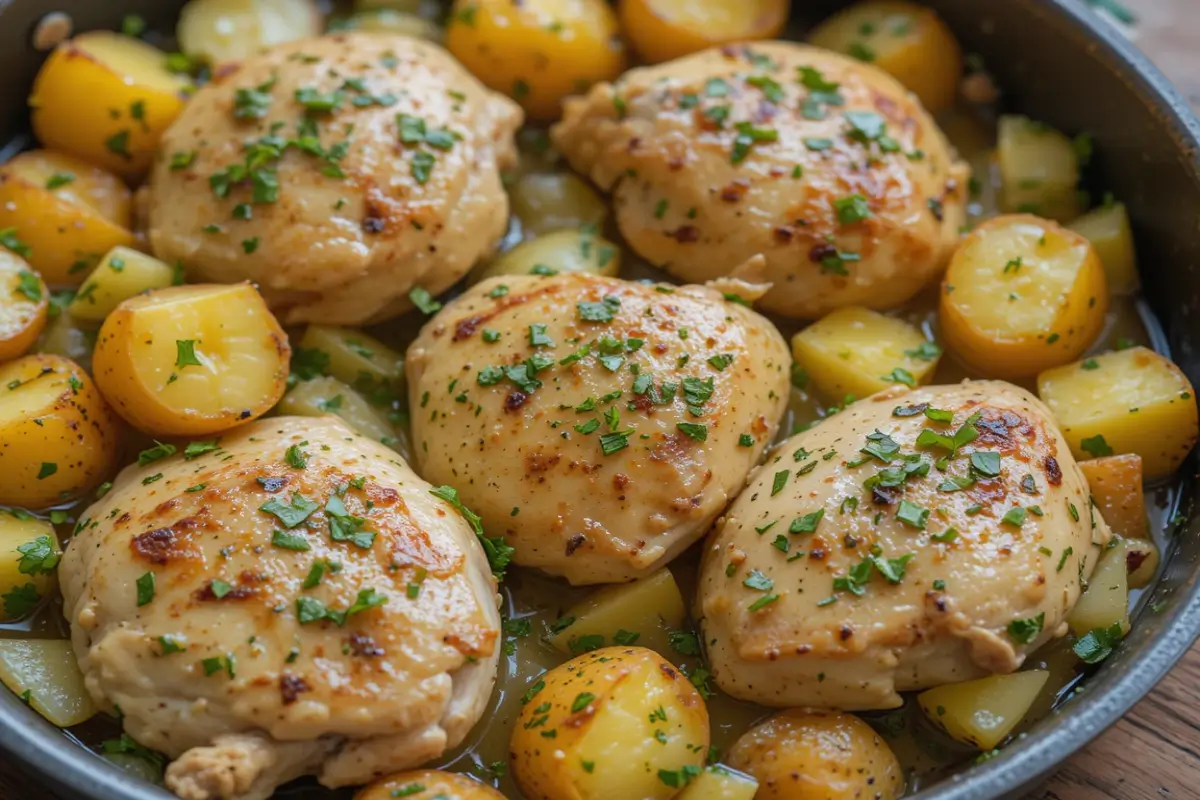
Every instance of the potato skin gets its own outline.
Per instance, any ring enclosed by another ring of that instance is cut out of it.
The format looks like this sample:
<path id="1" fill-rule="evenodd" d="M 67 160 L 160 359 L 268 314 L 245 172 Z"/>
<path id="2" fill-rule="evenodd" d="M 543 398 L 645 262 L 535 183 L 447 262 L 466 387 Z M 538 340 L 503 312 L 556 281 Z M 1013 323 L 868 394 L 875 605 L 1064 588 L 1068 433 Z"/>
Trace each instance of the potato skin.
<path id="1" fill-rule="evenodd" d="M 727 755 L 728 764 L 758 779 L 759 787 L 754 800 L 827 800 L 831 798 L 870 798 L 874 800 L 896 800 L 904 790 L 904 777 L 899 762 L 885 741 L 861 719 L 843 712 L 791 709 L 776 714 L 743 734 Z"/>
<path id="2" fill-rule="evenodd" d="M 44 282 L 20 256 L 0 247 L 0 363 L 14 359 L 24 354 L 35 342 L 46 324 L 49 299 L 49 292 Z"/>
<path id="3" fill-rule="evenodd" d="M 459 800 L 505 800 L 504 796 L 493 788 L 464 775 L 434 770 L 416 770 L 408 772 L 392 774 L 378 779 L 362 789 L 354 796 L 353 800 L 392 800 L 397 797 L 402 797 L 406 800 L 436 800 L 440 798 Z"/>
<path id="4" fill-rule="evenodd" d="M 609 647 L 589 652 L 547 672 L 529 689 L 510 744 L 513 774 L 524 795 L 533 800 L 602 800 L 637 797 L 646 800 L 666 800 L 678 791 L 659 778 L 659 770 L 676 771 L 686 766 L 701 767 L 709 744 L 708 711 L 701 697 L 685 675 L 655 652 L 640 647 Z"/>
<path id="5" fill-rule="evenodd" d="M 0 392 L 4 393 L 5 414 L 0 419 L 0 504 L 38 509 L 77 497 L 100 483 L 110 472 L 117 454 L 120 425 L 89 376 L 75 363 L 62 357 L 47 355 L 31 355 L 0 366 Z"/>

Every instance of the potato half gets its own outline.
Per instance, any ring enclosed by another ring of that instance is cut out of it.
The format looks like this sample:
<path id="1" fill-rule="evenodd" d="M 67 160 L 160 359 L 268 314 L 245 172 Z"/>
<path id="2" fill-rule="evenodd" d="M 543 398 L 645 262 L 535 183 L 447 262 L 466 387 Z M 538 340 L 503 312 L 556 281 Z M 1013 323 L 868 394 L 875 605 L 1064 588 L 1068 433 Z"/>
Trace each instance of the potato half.
<path id="1" fill-rule="evenodd" d="M 26 261 L 8 250 L 0 248 L 0 362 L 8 361 L 23 355 L 35 342 L 46 324 L 49 294 L 46 285 Z"/>
<path id="2" fill-rule="evenodd" d="M 776 38 L 786 26 L 790 5 L 786 0 L 710 0 L 701 4 L 690 0 L 621 0 L 618 8 L 623 32 L 641 57 L 652 64 L 668 61 L 714 46 L 734 42 Z"/>
<path id="3" fill-rule="evenodd" d="M 192 285 L 157 290 L 125 300 L 104 320 L 93 357 L 96 380 L 116 410 L 133 426 L 153 436 L 208 436 L 258 418 L 280 399 L 286 386 L 290 353 L 287 337 L 254 287 L 248 283 L 228 285 Z"/>

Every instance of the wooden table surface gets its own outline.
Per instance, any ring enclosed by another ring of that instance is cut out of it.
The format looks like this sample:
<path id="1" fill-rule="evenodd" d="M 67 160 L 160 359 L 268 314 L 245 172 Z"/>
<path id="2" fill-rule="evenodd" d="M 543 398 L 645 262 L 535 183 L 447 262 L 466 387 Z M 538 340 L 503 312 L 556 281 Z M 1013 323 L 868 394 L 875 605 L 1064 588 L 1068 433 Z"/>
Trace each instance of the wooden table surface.
<path id="1" fill-rule="evenodd" d="M 1066 763 L 1060 771 L 1026 800 L 1140 800 L 1200 797 L 1200 643 L 1168 677 L 1126 717 Z M 1124 4 L 1139 16 L 1133 32 L 1136 41 L 1200 111 L 1200 5 L 1200 0 L 1124 0 Z M 14 766 L 0 762 L 0 800 L 56 800 L 34 781 L 20 774 Z"/>

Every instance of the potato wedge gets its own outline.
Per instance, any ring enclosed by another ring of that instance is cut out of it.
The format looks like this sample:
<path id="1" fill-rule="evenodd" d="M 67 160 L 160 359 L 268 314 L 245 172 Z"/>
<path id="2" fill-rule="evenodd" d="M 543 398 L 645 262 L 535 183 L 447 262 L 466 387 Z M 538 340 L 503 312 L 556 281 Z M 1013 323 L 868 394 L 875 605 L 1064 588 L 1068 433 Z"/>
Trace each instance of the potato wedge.
<path id="1" fill-rule="evenodd" d="M 119 424 L 91 379 L 78 365 L 64 358 L 50 355 L 30 355 L 0 366 L 0 504 L 39 509 L 77 497 L 96 486 L 107 476 L 117 456 Z"/>
<path id="2" fill-rule="evenodd" d="M 600 637 L 605 644 L 633 644 L 653 650 L 669 660 L 678 661 L 678 653 L 671 646 L 671 632 L 682 628 L 685 614 L 683 598 L 671 572 L 664 568 L 646 577 L 627 584 L 611 586 L 596 590 L 583 601 L 564 612 L 561 620 L 574 620 L 556 632 L 550 639 L 551 646 L 565 654 L 574 654 L 582 637 Z"/>
<path id="3" fill-rule="evenodd" d="M 547 672 L 530 689 L 513 730 L 510 747 L 513 776 L 526 796 L 602 800 L 617 798 L 669 799 L 688 781 L 683 769 L 700 771 L 709 742 L 708 714 L 703 700 L 685 675 L 651 650 L 638 647 L 610 647 L 589 652 Z M 675 780 L 659 778 L 662 772 L 671 773 Z"/>
<path id="4" fill-rule="evenodd" d="M 36 341 L 47 322 L 49 299 L 49 291 L 39 275 L 31 269 L 26 261 L 11 251 L 0 248 L 0 362 L 12 360 L 24 354 Z"/>
<path id="5" fill-rule="evenodd" d="M 57 587 L 56 570 L 62 552 L 55 530 L 50 523 L 22 512 L 0 510 L 0 621 L 12 621 L 22 619 L 33 611 L 40 599 L 51 593 Z"/>
<path id="6" fill-rule="evenodd" d="M 688 784 L 684 790 L 676 796 L 676 800 L 753 800 L 758 787 L 758 782 L 750 776 L 719 764 L 706 767 L 702 773 Z"/>
<path id="7" fill-rule="evenodd" d="M 1028 670 L 1005 675 L 995 675 L 976 680 L 937 687 L 918 694 L 918 702 L 928 719 L 959 741 L 988 752 L 1002 742 L 1022 720 L 1046 683 L 1050 673 L 1040 670 Z"/>
<path id="8" fill-rule="evenodd" d="M 1070 139 L 1060 132 L 1044 124 L 1022 116 L 1005 115 L 999 119 L 997 149 L 1002 186 L 1000 198 L 1001 210 L 1011 213 L 1028 213 L 1063 222 L 1070 221 L 1079 215 L 1082 209 L 1077 188 L 1079 177 L 1078 157 Z"/>
<path id="9" fill-rule="evenodd" d="M 819 392 L 828 399 L 839 402 L 849 394 L 860 399 L 897 383 L 911 386 L 928 383 L 935 371 L 941 352 L 937 345 L 928 341 L 920 330 L 904 321 L 862 307 L 847 307 L 835 311 L 797 333 L 791 343 L 794 363 L 805 371 Z"/>
<path id="10" fill-rule="evenodd" d="M 249 283 L 229 285 L 192 285 L 155 290 L 124 301 L 103 321 L 93 358 L 96 381 L 117 412 L 135 427 L 154 437 L 207 436 L 242 424 L 265 414 L 279 399 L 285 390 L 290 352 L 287 337 L 255 288 Z"/>
<path id="11" fill-rule="evenodd" d="M 1199 424 L 1194 390 L 1183 372 L 1168 359 L 1144 347 L 1135 347 L 1093 357 L 1080 362 L 1044 372 L 1038 376 L 1038 394 L 1053 411 L 1076 458 L 1083 459 L 1114 454 L 1135 453 L 1141 456 L 1145 482 L 1152 482 L 1169 476 L 1182 462 L 1196 441 Z"/>
<path id="12" fill-rule="evenodd" d="M 586 272 L 616 278 L 620 269 L 620 249 L 585 226 L 581 231 L 572 229 L 556 231 L 526 241 L 482 267 L 473 276 L 472 283 L 504 275 L 552 274 L 574 272 Z"/>
<path id="13" fill-rule="evenodd" d="M 787 24 L 790 6 L 786 0 L 710 0 L 701 4 L 687 0 L 621 0 L 618 7 L 622 31 L 643 60 L 654 63 L 672 60 L 720 44 L 776 38 Z"/>
<path id="14" fill-rule="evenodd" d="M 1103 517 L 1114 533 L 1125 539 L 1136 538 L 1147 538 L 1149 533 L 1144 500 L 1142 458 L 1135 454 L 1123 454 L 1082 461 L 1078 464 L 1088 481 L 1092 497 Z"/>
<path id="15" fill-rule="evenodd" d="M 313 324 L 307 328 L 300 342 L 299 351 L 308 351 L 322 354 L 319 358 L 324 366 L 323 371 L 345 384 L 352 386 L 377 405 L 390 405 L 395 398 L 405 395 L 404 355 L 378 340 L 358 330 Z"/>
<path id="16" fill-rule="evenodd" d="M 556 172 L 552 173 L 529 173 L 520 177 L 510 191 L 513 212 L 520 219 L 523 230 L 539 235 L 567 228 L 579 229 L 588 225 L 595 231 L 604 221 L 608 212 L 606 203 L 589 184 L 571 173 Z"/>
<path id="17" fill-rule="evenodd" d="M 1088 240 L 1049 221 L 1026 215 L 997 216 L 976 228 L 957 248 L 943 281 L 939 302 L 940 328 L 949 347 L 970 366 L 989 377 L 1010 379 L 1031 376 L 1079 357 L 1095 341 L 1102 329 L 1109 302 L 1103 269 Z"/>
<path id="18" fill-rule="evenodd" d="M 313 0 L 189 0 L 181 10 L 175 33 L 183 52 L 192 57 L 212 64 L 243 59 L 273 45 L 318 35 L 321 31 L 322 16 Z"/>
<path id="19" fill-rule="evenodd" d="M 1096 209 L 1073 220 L 1068 227 L 1089 240 L 1095 249 L 1103 265 L 1110 293 L 1117 295 L 1136 294 L 1140 285 L 1133 237 L 1126 207 L 1120 202 Z"/>
<path id="20" fill-rule="evenodd" d="M 48 283 L 54 285 L 77 284 L 106 252 L 117 246 L 131 246 L 135 240 L 131 231 L 132 205 L 131 192 L 119 177 L 72 156 L 47 150 L 34 150 L 21 153 L 0 167 L 0 229 L 13 229 L 14 234 L 29 250 L 26 258 Z"/>
<path id="21" fill-rule="evenodd" d="M 841 11 L 818 25 L 808 37 L 812 44 L 846 54 L 875 65 L 888 72 L 914 93 L 931 113 L 942 111 L 954 103 L 963 71 L 963 61 L 961 49 L 954 35 L 933 10 L 908 0 L 866 0 Z"/>
<path id="22" fill-rule="evenodd" d="M 162 261 L 130 248 L 116 247 L 107 254 L 96 268 L 84 281 L 68 308 L 72 317 L 82 320 L 100 322 L 123 301 L 143 292 L 172 286 L 175 281 L 175 271 Z"/>
<path id="23" fill-rule="evenodd" d="M 26 697 L 30 706 L 53 724 L 63 728 L 81 724 L 95 715 L 97 709 L 86 688 L 69 640 L 2 639 L 0 643 L 0 681 L 18 696 Z"/>
<path id="24" fill-rule="evenodd" d="M 1067 619 L 1070 629 L 1077 637 L 1097 629 L 1106 629 L 1119 623 L 1124 631 L 1129 631 L 1127 553 L 1125 543 L 1114 539 L 1112 544 L 1102 552 L 1099 560 L 1086 586 Z"/>
<path id="25" fill-rule="evenodd" d="M 302 416 L 323 416 L 331 414 L 338 416 L 356 431 L 366 437 L 395 448 L 408 458 L 407 439 L 399 436 L 382 411 L 375 408 L 355 389 L 332 377 L 320 377 L 312 380 L 300 382 L 285 395 L 278 405 L 279 414 Z"/>
<path id="26" fill-rule="evenodd" d="M 525 0 L 519 4 L 506 0 L 456 0 L 446 30 L 446 48 L 486 86 L 514 97 L 532 119 L 546 121 L 560 117 L 562 99 L 600 81 L 615 79 L 624 70 L 625 54 L 618 32 L 617 17 L 604 0 Z"/>
<path id="27" fill-rule="evenodd" d="M 182 109 L 189 80 L 168 70 L 166 54 L 140 40 L 109 31 L 98 30 L 82 34 L 59 45 L 43 65 L 36 78 L 29 101 L 33 131 L 44 146 L 66 152 L 133 180 L 144 175 L 152 162 L 159 138 Z"/>

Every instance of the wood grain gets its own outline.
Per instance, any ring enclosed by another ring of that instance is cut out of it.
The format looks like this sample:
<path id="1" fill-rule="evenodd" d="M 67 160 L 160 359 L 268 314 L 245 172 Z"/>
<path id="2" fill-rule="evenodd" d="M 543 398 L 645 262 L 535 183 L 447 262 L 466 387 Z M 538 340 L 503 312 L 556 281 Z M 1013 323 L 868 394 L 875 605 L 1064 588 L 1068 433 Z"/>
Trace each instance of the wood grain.
<path id="1" fill-rule="evenodd" d="M 1025 800 L 1155 800 L 1200 797 L 1200 649 L 1198 644 L 1160 686 L 1117 724 L 1065 764 L 1061 770 Z M 1198 0 L 1123 0 L 1140 18 L 1133 34 L 1138 45 L 1149 54 L 1199 111 L 1200 107 L 1200 14 L 1196 14 Z M 22 774 L 14 765 L 0 762 L 0 800 L 56 800 L 38 782 Z"/>

